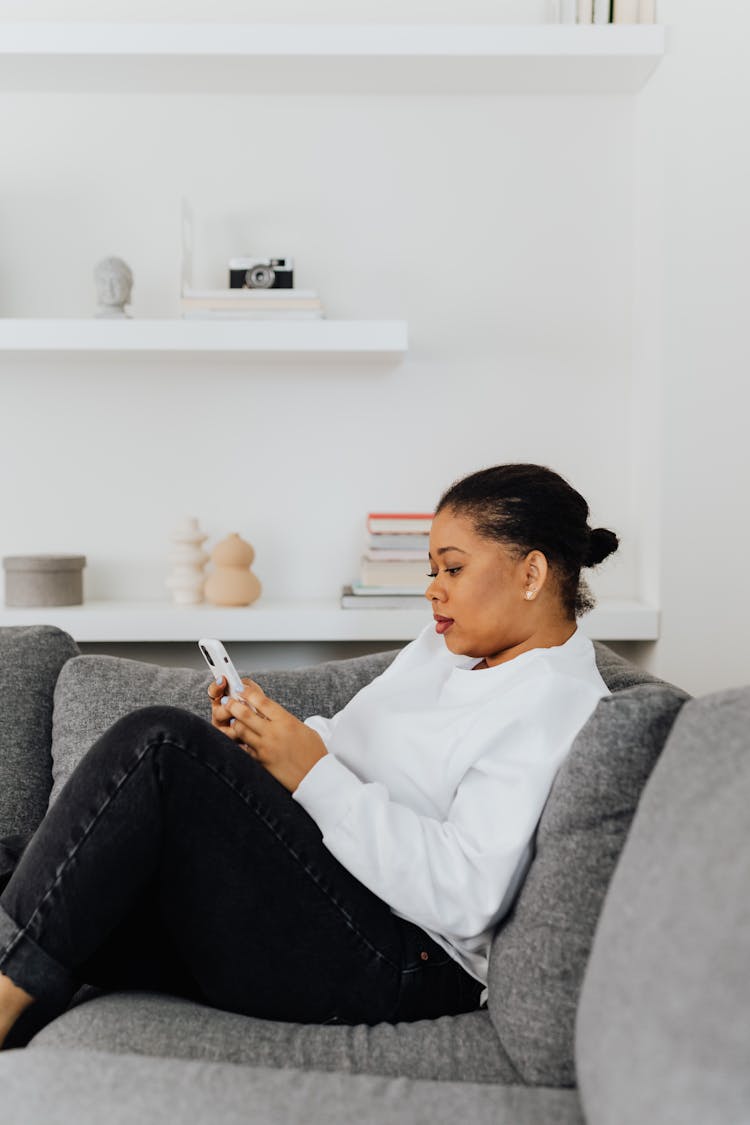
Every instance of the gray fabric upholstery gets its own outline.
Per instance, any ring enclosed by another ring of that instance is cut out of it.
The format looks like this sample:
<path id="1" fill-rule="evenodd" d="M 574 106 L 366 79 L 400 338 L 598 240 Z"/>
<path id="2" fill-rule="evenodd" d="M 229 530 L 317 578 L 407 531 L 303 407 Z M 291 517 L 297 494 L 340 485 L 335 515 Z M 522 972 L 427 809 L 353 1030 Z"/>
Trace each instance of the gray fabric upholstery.
<path id="1" fill-rule="evenodd" d="M 106 1049 L 112 1052 L 221 1061 L 260 1066 L 289 1066 L 310 1069 L 440 1080 L 513 1084 L 519 1079 L 504 1055 L 486 1010 L 412 1023 L 352 1027 L 304 1025 L 261 1020 L 225 1012 L 166 995 L 130 992 L 105 995 L 74 1007 L 36 1035 L 34 1045 L 74 1048 Z"/>
<path id="2" fill-rule="evenodd" d="M 687 698 L 683 692 L 657 682 L 645 682 L 604 697 L 576 739 L 557 776 L 539 824 L 535 858 L 509 918 L 498 929 L 491 951 L 489 981 L 489 1009 L 501 1042 L 523 1081 L 534 1085 L 575 1085 L 574 1031 L 579 992 L 602 903 L 644 785 L 658 757 L 677 714 Z"/>
<path id="3" fill-rule="evenodd" d="M 107 728 L 119 718 L 137 708 L 157 704 L 180 706 L 208 718 L 210 713 L 206 693 L 211 674 L 190 669 L 172 669 L 117 657 L 86 655 L 72 661 L 64 668 L 55 690 L 52 741 L 53 784 L 50 803 L 56 799 L 64 783 L 84 753 Z M 346 704 L 354 694 L 378 675 L 392 662 L 398 650 L 329 662 L 301 669 L 241 672 L 256 680 L 270 696 L 301 719 L 314 714 L 332 715 Z M 657 682 L 599 642 L 595 642 L 597 662 L 607 685 L 613 690 L 639 682 Z"/>
<path id="4" fill-rule="evenodd" d="M 576 1045 L 581 1096 L 590 1122 L 602 1125 L 738 1125 L 750 1119 L 750 687 L 719 693 L 685 704 L 647 787 L 605 902 L 581 994 Z"/>
<path id="5" fill-rule="evenodd" d="M 665 682 L 652 674 L 639 668 L 631 662 L 616 653 L 601 641 L 593 641 L 597 666 L 610 691 L 617 692 L 641 684 L 651 683 L 664 685 Z"/>
<path id="6" fill-rule="evenodd" d="M 49 803 L 56 799 L 64 783 L 89 747 L 116 720 L 138 708 L 158 704 L 181 707 L 210 719 L 210 708 L 206 691 L 211 679 L 210 673 L 188 669 L 174 669 L 116 657 L 87 655 L 71 660 L 62 671 L 55 690 L 52 753 L 54 785 Z M 385 669 L 396 653 L 391 652 L 326 663 L 303 669 L 248 673 L 279 703 L 302 719 L 314 714 L 331 715 L 342 708 L 358 690 Z"/>
<path id="7" fill-rule="evenodd" d="M 27 835 L 35 830 L 45 813 L 50 790 L 50 749 L 53 693 L 60 669 L 79 650 L 72 638 L 57 628 L 49 626 L 0 627 L 0 838 L 16 835 Z"/>
<path id="8" fill-rule="evenodd" d="M 88 748 L 115 721 L 136 708 L 159 704 L 178 706 L 208 718 L 210 714 L 206 693 L 210 673 L 191 669 L 167 668 L 117 657 L 86 655 L 71 661 L 62 671 L 54 694 L 54 721 L 52 733 L 52 760 L 53 784 L 50 803 L 56 799 L 64 783 Z M 378 675 L 392 662 L 398 649 L 389 652 L 329 662 L 305 668 L 267 672 L 250 670 L 240 674 L 254 678 L 271 697 L 300 718 L 316 714 L 331 715 L 342 708 L 354 694 Z M 604 678 L 612 690 L 638 682 L 658 682 L 600 643 L 595 642 L 597 661 Z"/>
<path id="9" fill-rule="evenodd" d="M 619 697 L 605 701 L 578 740 L 555 785 L 540 826 L 537 856 L 514 912 L 495 940 L 491 962 L 490 1010 L 503 1044 L 499 1043 L 484 1012 L 454 1024 L 449 1019 L 424 1028 L 308 1029 L 289 1024 L 248 1023 L 242 1060 L 280 1065 L 295 1051 L 301 1064 L 389 1074 L 391 1052 L 412 1076 L 559 1085 L 574 1083 L 573 1029 L 578 993 L 599 908 L 641 789 L 684 695 L 642 672 L 603 645 L 596 644 L 597 661 L 605 679 Z M 83 753 L 112 722 L 135 708 L 161 702 L 181 706 L 208 717 L 208 673 L 159 667 L 110 657 L 83 656 L 66 664 L 56 690 L 53 742 L 55 796 Z M 313 713 L 332 714 L 392 661 L 395 652 L 297 670 L 252 674 L 271 695 L 301 718 Z M 98 1036 L 126 1051 L 138 1050 L 134 1026 L 147 1025 L 134 1010 L 132 1022 L 94 1004 L 87 1009 L 98 1030 L 92 1039 L 84 1029 L 81 1015 L 71 1013 L 44 1035 L 67 1035 L 66 1041 L 95 1046 Z M 462 1039 L 478 1030 L 480 1020 L 488 1038 L 469 1072 L 463 1075 Z M 162 1053 L 172 1053 L 180 1036 L 162 1018 L 149 1041 Z M 229 1024 L 215 1024 L 216 1058 L 234 1049 L 223 1031 Z M 200 1009 L 170 1008 L 174 1017 L 200 1019 Z"/>
<path id="10" fill-rule="evenodd" d="M 576 1092 L 444 1083 L 284 1069 L 247 1068 L 225 1064 L 112 1055 L 102 1052 L 32 1048 L 0 1054 L 0 1084 L 3 1120 L 14 1125 L 189 1125 L 349 1125 L 354 1121 L 378 1125 L 454 1125 L 458 1120 L 479 1125 L 583 1125 Z"/>

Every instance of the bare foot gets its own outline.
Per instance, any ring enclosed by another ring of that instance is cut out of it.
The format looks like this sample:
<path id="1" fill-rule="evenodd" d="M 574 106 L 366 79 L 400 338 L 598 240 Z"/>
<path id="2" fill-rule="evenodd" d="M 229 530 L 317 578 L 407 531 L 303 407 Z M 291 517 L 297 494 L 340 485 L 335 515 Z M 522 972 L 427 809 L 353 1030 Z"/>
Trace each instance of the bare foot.
<path id="1" fill-rule="evenodd" d="M 1 1048 L 9 1032 L 22 1012 L 33 1002 L 34 998 L 24 990 L 13 983 L 10 978 L 0 972 L 0 1046 Z"/>

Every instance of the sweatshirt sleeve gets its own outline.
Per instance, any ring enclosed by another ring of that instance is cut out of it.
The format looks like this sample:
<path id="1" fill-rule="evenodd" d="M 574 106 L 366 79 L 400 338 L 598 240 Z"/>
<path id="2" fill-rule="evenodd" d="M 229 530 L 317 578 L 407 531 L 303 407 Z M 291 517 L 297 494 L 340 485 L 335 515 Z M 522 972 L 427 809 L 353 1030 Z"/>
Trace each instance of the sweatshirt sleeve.
<path id="1" fill-rule="evenodd" d="M 322 830 L 325 845 L 352 874 L 399 913 L 428 930 L 461 940 L 473 938 L 494 924 L 517 871 L 525 857 L 555 775 L 576 734 L 600 698 L 591 686 L 555 700 L 538 700 L 523 716 L 501 723 L 495 708 L 480 716 L 462 742 L 461 752 L 468 762 L 444 820 L 424 816 L 391 799 L 386 785 L 363 781 L 332 754 L 318 761 L 293 794 Z"/>

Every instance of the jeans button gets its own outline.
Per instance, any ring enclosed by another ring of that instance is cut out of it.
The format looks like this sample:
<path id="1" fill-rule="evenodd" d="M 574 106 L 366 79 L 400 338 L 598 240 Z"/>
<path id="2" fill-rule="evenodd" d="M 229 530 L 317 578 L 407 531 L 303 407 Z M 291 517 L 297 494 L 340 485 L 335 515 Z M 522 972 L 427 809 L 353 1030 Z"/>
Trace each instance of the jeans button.
<path id="1" fill-rule="evenodd" d="M 425 951 L 424 950 L 420 952 L 420 957 L 422 961 L 427 961 L 429 958 L 429 954 Z"/>

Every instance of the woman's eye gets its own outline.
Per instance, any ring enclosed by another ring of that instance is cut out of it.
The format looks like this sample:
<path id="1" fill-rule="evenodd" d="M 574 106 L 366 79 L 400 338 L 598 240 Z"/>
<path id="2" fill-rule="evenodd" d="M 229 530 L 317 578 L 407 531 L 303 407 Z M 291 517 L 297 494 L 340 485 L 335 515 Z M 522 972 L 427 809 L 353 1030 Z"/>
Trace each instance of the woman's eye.
<path id="1" fill-rule="evenodd" d="M 445 572 L 451 575 L 457 574 L 463 568 L 459 567 L 445 568 Z M 434 580 L 438 575 L 438 571 L 434 572 L 428 572 L 427 577 Z"/>
<path id="2" fill-rule="evenodd" d="M 434 580 L 437 576 L 437 572 L 427 572 L 427 577 Z"/>

